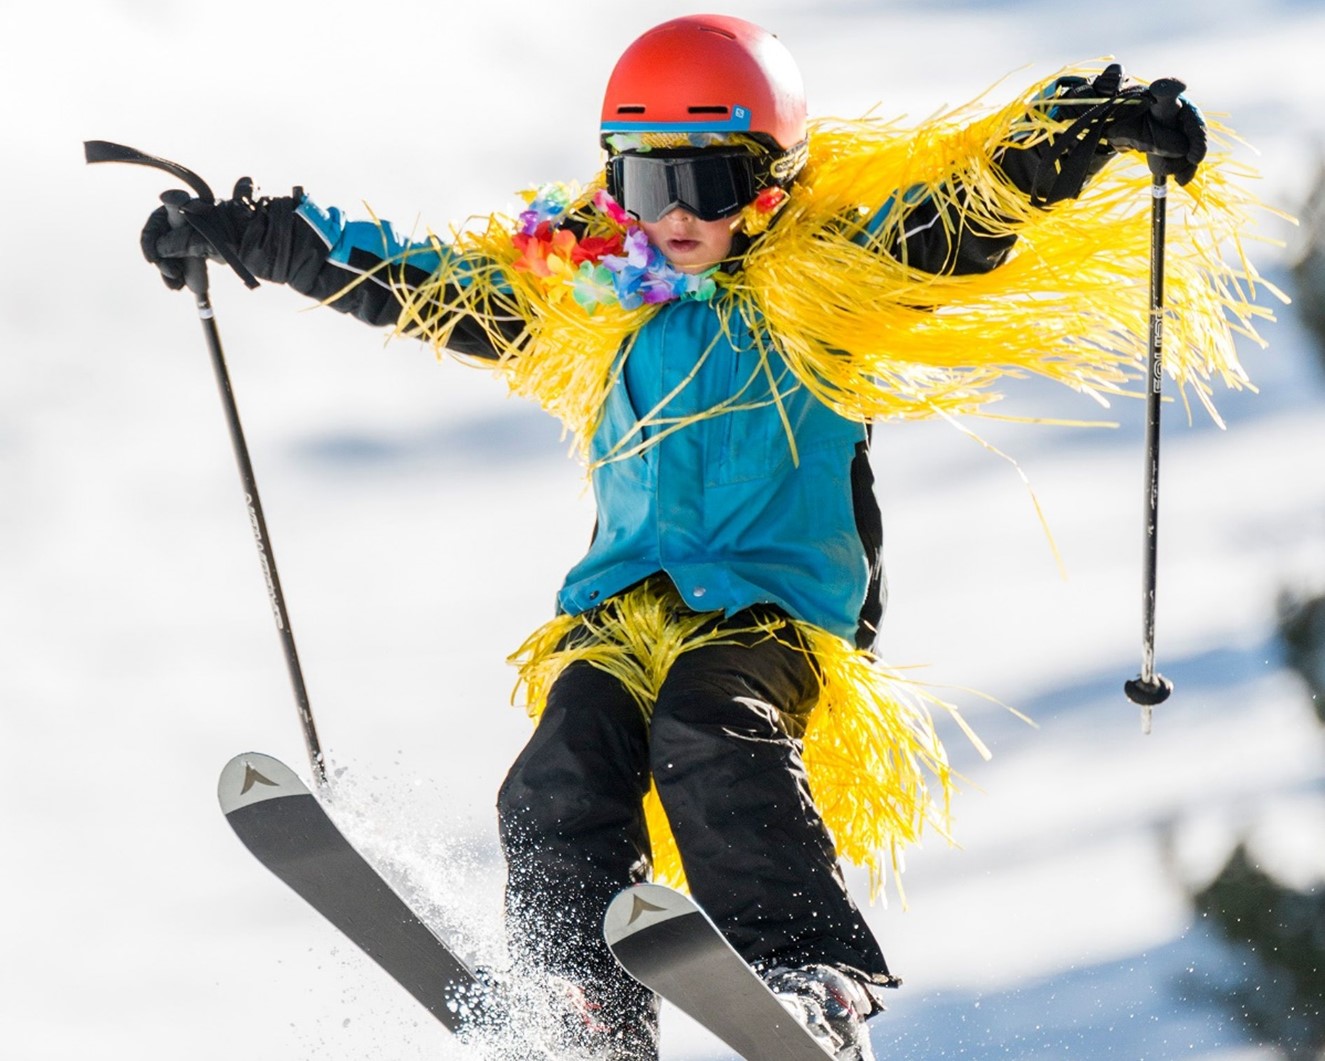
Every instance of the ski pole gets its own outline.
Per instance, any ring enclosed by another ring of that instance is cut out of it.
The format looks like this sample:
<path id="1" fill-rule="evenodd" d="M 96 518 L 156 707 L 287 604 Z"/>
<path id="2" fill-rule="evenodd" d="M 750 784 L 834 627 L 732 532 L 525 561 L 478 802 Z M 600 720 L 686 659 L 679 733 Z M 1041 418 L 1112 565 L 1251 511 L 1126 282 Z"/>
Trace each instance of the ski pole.
<path id="1" fill-rule="evenodd" d="M 185 284 L 194 296 L 223 405 L 235 458 L 238 464 L 253 533 L 296 702 L 302 732 L 312 772 L 318 788 L 327 786 L 327 771 L 289 619 L 254 472 L 231 383 L 208 290 L 208 276 L 205 258 L 186 259 Z M 122 145 L 101 141 L 88 141 L 84 143 L 86 163 L 121 162 L 142 165 L 168 172 L 188 185 L 199 199 L 215 202 L 211 189 L 197 174 L 177 164 Z M 190 196 L 178 188 L 161 194 L 172 226 L 189 224 L 201 233 L 250 288 L 259 284 L 225 240 L 219 237 L 205 219 L 181 209 Z"/>
<path id="2" fill-rule="evenodd" d="M 1139 676 L 1124 683 L 1124 690 L 1130 701 L 1142 707 L 1142 732 L 1150 733 L 1152 708 L 1165 701 L 1173 690 L 1172 682 L 1158 673 L 1155 664 L 1155 616 L 1158 552 L 1159 465 L 1163 374 L 1164 255 L 1166 234 L 1166 208 L 1168 179 L 1152 160 L 1150 255 L 1148 376 L 1145 459 L 1146 473 L 1144 563 L 1142 602 L 1142 662 Z M 1149 91 L 1154 98 L 1152 112 L 1158 120 L 1171 119 L 1179 109 L 1178 95 L 1187 87 L 1176 79 L 1160 79 L 1150 84 Z"/>

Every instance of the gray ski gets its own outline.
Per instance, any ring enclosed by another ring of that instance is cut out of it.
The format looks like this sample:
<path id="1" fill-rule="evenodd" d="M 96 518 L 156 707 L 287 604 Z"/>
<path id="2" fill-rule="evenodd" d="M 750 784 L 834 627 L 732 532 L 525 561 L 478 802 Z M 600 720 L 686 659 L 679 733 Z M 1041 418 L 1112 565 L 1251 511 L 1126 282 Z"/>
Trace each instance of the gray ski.
<path id="1" fill-rule="evenodd" d="M 799 1023 L 724 938 L 705 914 L 685 895 L 660 885 L 642 884 L 621 891 L 611 903 L 604 919 L 605 940 L 620 963 L 633 977 L 700 1023 L 748 1061 L 821 1061 L 832 1056 Z"/>
<path id="2" fill-rule="evenodd" d="M 459 1034 L 505 1024 L 505 1013 L 491 986 L 478 977 L 406 904 L 342 834 L 313 795 L 288 766 L 273 757 L 248 752 L 229 761 L 219 777 L 218 798 L 229 823 L 246 847 L 269 869 L 358 946 L 452 1032 Z"/>

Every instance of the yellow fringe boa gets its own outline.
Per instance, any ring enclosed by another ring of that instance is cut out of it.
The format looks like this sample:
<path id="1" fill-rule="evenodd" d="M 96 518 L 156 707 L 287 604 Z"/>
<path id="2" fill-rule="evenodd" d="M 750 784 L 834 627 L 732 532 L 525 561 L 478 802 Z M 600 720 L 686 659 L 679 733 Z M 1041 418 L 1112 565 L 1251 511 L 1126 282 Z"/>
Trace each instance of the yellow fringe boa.
<path id="1" fill-rule="evenodd" d="M 811 122 L 809 162 L 773 226 L 756 240 L 735 274 L 718 273 L 720 312 L 763 325 L 754 332 L 775 347 L 799 381 L 842 415 L 859 420 L 979 413 L 1000 397 L 995 387 L 1003 378 L 1039 374 L 1106 402 L 1144 377 L 1148 333 L 1149 177 L 1142 155 L 1126 152 L 1109 163 L 1078 199 L 1041 211 L 1008 183 L 990 159 L 1002 148 L 1063 130 L 1032 92 L 991 114 L 971 104 L 910 127 L 880 119 Z M 658 307 L 602 306 L 588 313 L 570 297 L 574 268 L 554 260 L 550 280 L 513 269 L 515 220 L 495 213 L 480 227 L 453 232 L 448 244 L 433 236 L 445 262 L 426 285 L 411 290 L 402 285 L 399 332 L 425 338 L 442 353 L 460 313 L 479 321 L 501 354 L 497 367 L 515 393 L 531 397 L 563 422 L 584 455 L 629 340 Z M 1244 251 L 1244 235 L 1259 203 L 1239 182 L 1254 175 L 1231 160 L 1230 132 L 1212 121 L 1210 154 L 1193 181 L 1169 194 L 1164 369 L 1218 419 L 1211 398 L 1213 380 L 1238 389 L 1249 383 L 1232 344 L 1235 332 L 1259 341 L 1254 324 L 1272 313 L 1254 304 L 1259 277 Z M 941 276 L 914 270 L 884 251 L 907 221 L 897 210 L 872 237 L 857 243 L 867 220 L 901 188 L 909 198 L 929 196 L 992 235 L 1016 233 L 1018 243 L 1006 263 L 986 274 Z M 608 234 L 611 225 L 589 205 L 601 175 L 569 211 L 592 234 Z M 502 334 L 501 320 L 523 322 L 519 336 Z"/>
<path id="2" fill-rule="evenodd" d="M 635 588 L 601 608 L 579 616 L 560 615 L 531 635 L 511 659 L 519 668 L 519 688 L 531 718 L 540 717 L 556 678 L 573 662 L 585 661 L 619 679 L 648 717 L 673 662 L 684 652 L 742 634 L 761 633 L 804 645 L 820 675 L 820 693 L 804 734 L 804 759 L 811 792 L 842 857 L 869 869 L 873 895 L 881 889 L 890 865 L 899 894 L 903 847 L 918 841 L 927 824 L 947 838 L 954 778 L 933 721 L 931 706 L 949 712 L 984 756 L 989 754 L 954 707 L 879 664 L 872 655 L 810 624 L 785 619 L 758 620 L 748 627 L 712 629 L 716 613 L 692 613 L 665 580 L 654 580 Z M 655 786 L 645 804 L 656 878 L 683 885 L 683 867 Z"/>
<path id="3" fill-rule="evenodd" d="M 797 380 L 840 414 L 858 420 L 985 414 L 1003 378 L 1042 375 L 1104 402 L 1144 379 L 1148 335 L 1149 173 L 1134 152 L 1113 160 L 1078 199 L 1044 210 L 1033 208 L 990 161 L 1001 148 L 1061 132 L 1033 91 L 991 114 L 974 103 L 910 127 L 879 119 L 812 122 L 808 165 L 770 228 L 757 238 L 735 272 L 719 272 L 715 307 L 731 322 L 755 323 L 756 340 L 780 354 Z M 404 306 L 397 331 L 430 341 L 441 354 L 461 314 L 479 323 L 500 355 L 495 365 L 513 392 L 531 397 L 562 421 L 583 456 L 633 337 L 658 307 L 584 309 L 572 298 L 573 265 L 550 258 L 550 278 L 514 269 L 516 219 L 497 214 L 434 243 L 444 263 L 424 286 L 398 289 Z M 795 623 L 823 676 L 822 695 L 805 734 L 805 758 L 813 793 L 843 857 L 869 867 L 875 886 L 927 823 L 946 835 L 953 777 L 929 708 L 953 709 L 836 637 Z M 1218 418 L 1210 398 L 1216 380 L 1236 389 L 1248 384 L 1232 343 L 1235 332 L 1259 341 L 1254 325 L 1271 314 L 1254 304 L 1260 279 L 1243 250 L 1244 233 L 1258 202 L 1239 182 L 1253 175 L 1231 162 L 1230 132 L 1211 122 L 1211 153 L 1193 181 L 1169 195 L 1164 366 L 1170 377 Z M 559 617 L 532 635 L 515 656 L 531 715 L 538 717 L 555 676 L 571 661 L 582 658 L 620 678 L 647 712 L 675 656 L 719 635 L 703 632 L 709 618 L 679 611 L 664 593 L 636 590 L 606 620 L 603 608 L 587 617 Z M 991 235 L 1014 233 L 1019 237 L 1009 260 L 986 275 L 938 276 L 910 268 L 884 251 L 906 222 L 898 210 L 868 239 L 864 225 L 898 190 L 936 200 Z M 655 792 L 649 799 L 649 822 L 658 874 L 679 881 L 680 864 Z M 601 175 L 569 210 L 588 235 L 611 235 L 610 223 L 590 205 Z M 559 646 L 572 629 L 589 634 L 570 650 Z"/>

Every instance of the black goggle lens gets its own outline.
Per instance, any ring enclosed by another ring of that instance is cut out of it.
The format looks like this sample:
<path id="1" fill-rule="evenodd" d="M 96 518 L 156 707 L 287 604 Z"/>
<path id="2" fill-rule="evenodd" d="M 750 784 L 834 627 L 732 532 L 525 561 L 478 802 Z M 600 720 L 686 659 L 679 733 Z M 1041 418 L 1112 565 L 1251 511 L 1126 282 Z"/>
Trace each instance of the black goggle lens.
<path id="1" fill-rule="evenodd" d="M 706 153 L 682 157 L 668 157 L 626 154 L 614 156 L 608 163 L 609 191 L 625 210 L 645 222 L 656 222 L 676 207 L 684 208 L 703 221 L 713 221 L 732 216 L 753 200 L 756 194 L 753 157 L 746 152 Z"/>

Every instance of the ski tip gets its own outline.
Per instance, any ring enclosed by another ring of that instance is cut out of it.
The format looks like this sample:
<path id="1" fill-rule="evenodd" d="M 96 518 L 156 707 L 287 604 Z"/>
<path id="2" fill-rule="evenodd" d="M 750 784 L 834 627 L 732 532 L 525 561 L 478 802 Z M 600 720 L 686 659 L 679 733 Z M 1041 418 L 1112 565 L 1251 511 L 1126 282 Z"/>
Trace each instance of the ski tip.
<path id="1" fill-rule="evenodd" d="M 618 893 L 609 905 L 604 918 L 603 932 L 607 942 L 612 945 L 643 930 L 678 917 L 697 913 L 698 909 L 688 897 L 670 888 L 660 885 L 645 883 L 630 887 Z"/>
<path id="2" fill-rule="evenodd" d="M 218 799 L 224 813 L 228 814 L 237 809 L 274 798 L 297 795 L 310 795 L 309 790 L 294 772 L 280 760 L 262 753 L 248 752 L 237 756 L 230 760 L 222 770 L 218 784 Z"/>

